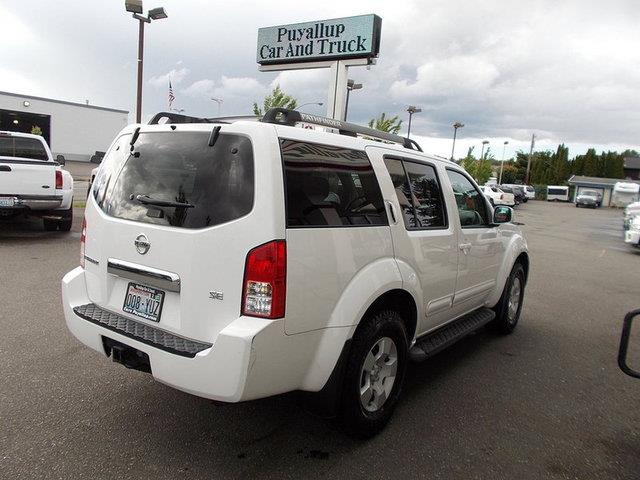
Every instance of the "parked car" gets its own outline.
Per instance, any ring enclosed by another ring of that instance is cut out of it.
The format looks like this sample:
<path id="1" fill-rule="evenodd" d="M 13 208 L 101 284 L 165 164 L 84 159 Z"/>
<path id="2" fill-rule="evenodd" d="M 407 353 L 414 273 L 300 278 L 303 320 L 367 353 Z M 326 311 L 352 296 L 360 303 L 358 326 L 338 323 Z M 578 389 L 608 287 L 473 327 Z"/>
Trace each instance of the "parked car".
<path id="1" fill-rule="evenodd" d="M 492 206 L 500 205 L 504 205 L 512 207 L 516 205 L 515 196 L 511 193 L 506 193 L 496 186 L 485 185 L 485 186 L 480 187 L 482 191 L 485 196 L 489 201 Z"/>
<path id="2" fill-rule="evenodd" d="M 597 208 L 600 206 L 602 199 L 601 195 L 596 191 L 594 190 L 582 189 L 576 197 L 576 202 L 575 200 L 576 207 L 586 207 Z"/>
<path id="3" fill-rule="evenodd" d="M 640 202 L 634 202 L 625 207 L 624 212 L 624 229 L 627 230 L 633 217 L 640 214 Z"/>
<path id="4" fill-rule="evenodd" d="M 635 247 L 640 247 L 640 214 L 631 217 L 628 223 L 628 226 L 624 233 L 625 243 L 629 244 Z"/>
<path id="5" fill-rule="evenodd" d="M 528 199 L 535 199 L 535 190 L 533 186 L 529 185 L 525 185 L 524 187 Z"/>
<path id="6" fill-rule="evenodd" d="M 73 180 L 69 172 L 63 169 L 61 164 L 54 160 L 48 145 L 41 136 L 16 132 L 0 131 L 0 217 L 7 217 L 23 215 L 41 217 L 45 230 L 55 230 L 68 231 L 72 228 L 73 214 Z M 59 156 L 59 160 L 64 164 L 64 157 Z"/>
<path id="7" fill-rule="evenodd" d="M 499 189 L 504 192 L 513 194 L 516 205 L 527 202 L 529 198 L 527 198 L 523 188 L 519 186 L 505 185 L 500 185 Z"/>
<path id="8" fill-rule="evenodd" d="M 237 402 L 293 391 L 308 392 L 326 413 L 339 415 L 348 432 L 364 437 L 377 433 L 389 419 L 400 396 L 408 360 L 423 361 L 484 324 L 503 334 L 512 332 L 520 318 L 529 264 L 527 243 L 519 227 L 510 222 L 514 211 L 502 205 L 492 209 L 474 180 L 457 164 L 423 153 L 414 141 L 368 128 L 285 109 L 271 109 L 260 122 L 243 120 L 224 123 L 166 113 L 158 114 L 149 125 L 129 125 L 117 136 L 103 161 L 86 206 L 81 239 L 80 265 L 62 278 L 63 311 L 69 330 L 83 343 L 130 368 L 150 372 L 158 381 L 193 394 L 221 401 Z M 344 134 L 295 127 L 301 121 L 331 128 Z"/>

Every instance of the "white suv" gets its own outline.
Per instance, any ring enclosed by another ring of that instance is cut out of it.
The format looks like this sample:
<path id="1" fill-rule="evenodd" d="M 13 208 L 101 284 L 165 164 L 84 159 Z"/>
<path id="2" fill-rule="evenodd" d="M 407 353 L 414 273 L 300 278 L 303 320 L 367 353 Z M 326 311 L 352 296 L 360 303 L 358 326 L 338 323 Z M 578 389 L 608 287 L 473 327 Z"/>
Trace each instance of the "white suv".
<path id="1" fill-rule="evenodd" d="M 348 431 L 359 436 L 371 436 L 386 424 L 398 400 L 409 359 L 421 361 L 487 323 L 500 333 L 512 332 L 520 315 L 529 265 L 526 242 L 519 228 L 510 222 L 512 211 L 507 207 L 492 209 L 476 183 L 456 164 L 423 154 L 416 142 L 363 127 L 283 109 L 273 109 L 260 121 L 205 120 L 165 113 L 156 115 L 150 125 L 130 125 L 119 134 L 104 158 L 87 203 L 81 242 L 81 266 L 68 273 L 61 282 L 67 327 L 81 342 L 129 367 L 151 372 L 157 380 L 189 393 L 226 402 L 238 402 L 297 390 L 315 394 L 308 396 L 327 413 L 340 415 Z M 295 127 L 302 122 L 335 129 L 336 133 Z"/>

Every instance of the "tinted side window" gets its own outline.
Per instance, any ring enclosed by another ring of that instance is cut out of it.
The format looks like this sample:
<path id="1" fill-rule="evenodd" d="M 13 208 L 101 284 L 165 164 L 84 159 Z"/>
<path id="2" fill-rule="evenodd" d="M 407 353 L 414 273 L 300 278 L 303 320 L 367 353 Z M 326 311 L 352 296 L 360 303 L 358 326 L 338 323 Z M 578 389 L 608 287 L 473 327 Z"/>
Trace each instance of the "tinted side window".
<path id="1" fill-rule="evenodd" d="M 388 221 L 381 194 L 373 169 L 365 152 L 340 147 L 300 142 L 294 140 L 280 139 L 284 166 L 287 206 L 287 227 L 294 228 L 325 226 L 337 227 L 344 226 L 364 226 L 387 225 Z"/>
<path id="2" fill-rule="evenodd" d="M 442 195 L 440 187 L 434 167 L 427 165 L 406 161 L 405 160 L 404 164 L 410 184 L 414 202 L 418 225 L 423 228 L 434 228 L 446 226 Z"/>
<path id="3" fill-rule="evenodd" d="M 402 212 L 406 228 L 410 230 L 416 229 L 445 227 L 447 222 L 443 204 L 442 195 L 435 170 L 432 166 L 390 158 L 385 158 L 385 163 L 390 174 L 396 193 L 397 198 Z"/>
<path id="4" fill-rule="evenodd" d="M 451 183 L 457 206 L 462 227 L 488 225 L 488 214 L 487 205 L 483 195 L 477 190 L 466 176 L 456 171 L 446 169 Z"/>
<path id="5" fill-rule="evenodd" d="M 395 159 L 385 158 L 385 163 L 390 175 L 403 216 L 405 227 L 410 230 L 418 227 L 414 206 L 417 202 L 412 201 L 412 195 L 407 176 L 401 160 Z"/>

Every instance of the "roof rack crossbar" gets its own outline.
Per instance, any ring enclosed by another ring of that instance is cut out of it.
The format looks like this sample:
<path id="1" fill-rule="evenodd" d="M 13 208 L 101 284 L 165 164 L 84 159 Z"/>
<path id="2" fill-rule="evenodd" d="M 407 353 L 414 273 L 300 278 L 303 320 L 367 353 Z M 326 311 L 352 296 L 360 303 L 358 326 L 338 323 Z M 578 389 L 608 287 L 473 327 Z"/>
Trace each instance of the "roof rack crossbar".
<path id="1" fill-rule="evenodd" d="M 393 134 L 343 121 L 282 108 L 272 108 L 266 112 L 261 121 L 266 123 L 270 123 L 291 126 L 295 126 L 296 123 L 302 122 L 334 129 L 338 130 L 340 134 L 352 136 L 362 135 L 386 141 L 403 145 L 407 149 L 422 151 L 419 145 L 413 140 Z"/>
<path id="2" fill-rule="evenodd" d="M 159 112 L 149 121 L 149 125 L 154 125 L 159 124 L 161 119 L 167 118 L 166 124 L 194 123 L 211 123 L 210 119 L 189 116 L 171 112 Z"/>

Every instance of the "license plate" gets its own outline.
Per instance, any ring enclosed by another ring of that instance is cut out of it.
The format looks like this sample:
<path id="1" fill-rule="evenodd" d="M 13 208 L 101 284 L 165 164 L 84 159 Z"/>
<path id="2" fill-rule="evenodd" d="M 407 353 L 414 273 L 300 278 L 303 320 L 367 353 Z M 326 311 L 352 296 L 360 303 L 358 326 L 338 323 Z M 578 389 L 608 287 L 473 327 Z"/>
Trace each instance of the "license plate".
<path id="1" fill-rule="evenodd" d="M 0 207 L 13 207 L 14 205 L 14 198 L 8 197 L 0 197 Z"/>
<path id="2" fill-rule="evenodd" d="M 128 285 L 123 307 L 123 311 L 127 313 L 132 314 L 151 321 L 158 322 L 160 318 L 165 292 L 157 289 L 130 282 Z"/>

